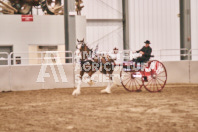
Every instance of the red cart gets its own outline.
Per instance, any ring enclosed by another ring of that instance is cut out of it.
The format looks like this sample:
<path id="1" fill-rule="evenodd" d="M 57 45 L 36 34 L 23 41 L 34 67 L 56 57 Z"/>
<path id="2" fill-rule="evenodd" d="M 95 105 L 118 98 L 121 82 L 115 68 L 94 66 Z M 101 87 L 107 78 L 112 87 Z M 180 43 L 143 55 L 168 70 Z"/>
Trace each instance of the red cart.
<path id="1" fill-rule="evenodd" d="M 152 60 L 142 65 L 135 64 L 137 65 L 135 67 L 134 64 L 132 61 L 126 62 L 123 63 L 123 67 L 120 73 L 121 83 L 126 90 L 130 92 L 140 91 L 143 86 L 146 87 L 144 88 L 150 92 L 160 92 L 165 87 L 167 79 L 167 74 L 166 69 L 162 62 L 161 62 L 157 60 Z"/>

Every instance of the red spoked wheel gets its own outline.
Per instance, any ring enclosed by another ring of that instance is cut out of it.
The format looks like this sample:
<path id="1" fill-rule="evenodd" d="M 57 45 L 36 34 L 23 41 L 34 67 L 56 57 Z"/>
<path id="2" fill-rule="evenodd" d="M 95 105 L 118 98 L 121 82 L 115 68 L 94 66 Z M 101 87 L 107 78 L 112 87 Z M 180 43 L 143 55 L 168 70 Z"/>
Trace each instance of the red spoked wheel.
<path id="1" fill-rule="evenodd" d="M 120 75 L 121 83 L 126 90 L 130 92 L 133 92 L 140 91 L 143 85 L 142 80 L 142 76 L 140 72 L 131 71 L 127 71 L 121 70 Z"/>
<path id="2" fill-rule="evenodd" d="M 149 91 L 150 92 L 158 92 L 163 91 L 161 90 L 165 87 L 167 79 L 167 74 L 165 66 L 159 61 L 155 60 L 151 60 L 153 61 L 149 61 L 147 65 L 144 69 L 143 76 L 142 78 L 145 89 Z"/>

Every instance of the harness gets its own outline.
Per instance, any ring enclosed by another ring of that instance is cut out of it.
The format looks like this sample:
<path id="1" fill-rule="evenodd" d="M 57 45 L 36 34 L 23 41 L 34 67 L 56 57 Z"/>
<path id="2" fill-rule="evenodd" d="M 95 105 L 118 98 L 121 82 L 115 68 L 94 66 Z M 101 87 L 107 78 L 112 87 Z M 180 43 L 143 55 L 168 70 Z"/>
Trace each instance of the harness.
<path id="1" fill-rule="evenodd" d="M 104 58 L 106 59 L 106 63 L 104 64 L 103 64 L 101 59 L 103 58 L 98 54 L 97 53 L 97 47 L 94 52 L 90 49 L 89 48 L 88 46 L 87 49 L 88 47 L 88 51 L 87 51 L 89 55 L 89 56 L 85 58 L 87 59 L 81 59 L 80 58 L 81 68 L 82 71 L 86 71 L 86 69 L 89 73 L 89 69 L 88 68 L 90 67 L 87 68 L 85 64 L 87 63 L 88 64 L 87 66 L 91 66 L 91 69 L 95 71 L 99 70 L 101 67 L 102 65 L 102 68 L 103 66 L 102 71 L 105 71 L 104 67 L 111 66 L 111 68 L 114 64 L 111 63 L 111 61 L 108 61 L 108 58 Z M 83 43 L 82 44 L 80 51 L 81 52 L 85 52 L 84 51 L 84 49 L 86 45 L 87 44 Z M 97 56 L 97 62 L 94 61 L 94 58 L 96 58 Z M 84 54 L 82 53 L 81 56 L 82 58 L 85 56 L 83 56 Z M 90 52 L 91 50 L 91 54 L 89 54 Z M 112 67 L 111 70 L 113 69 Z M 92 57 L 93 55 L 94 57 Z"/>

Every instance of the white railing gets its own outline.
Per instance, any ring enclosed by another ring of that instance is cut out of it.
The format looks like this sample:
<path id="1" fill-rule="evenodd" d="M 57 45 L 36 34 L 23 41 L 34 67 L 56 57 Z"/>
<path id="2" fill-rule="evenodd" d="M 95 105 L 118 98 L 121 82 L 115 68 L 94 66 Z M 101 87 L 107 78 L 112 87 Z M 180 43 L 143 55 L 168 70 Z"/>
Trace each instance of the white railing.
<path id="1" fill-rule="evenodd" d="M 44 51 L 42 52 L 13 52 L 9 54 L 6 52 L 0 52 L 0 65 L 16 65 L 20 64 L 25 65 L 37 65 L 45 63 L 49 64 L 50 63 L 56 63 L 51 61 L 51 60 L 55 60 L 60 59 L 62 64 L 69 63 L 74 63 L 76 59 L 80 59 L 71 51 Z M 150 59 L 154 59 L 162 61 L 180 61 L 181 59 L 181 57 L 185 57 L 189 60 L 198 60 L 198 49 L 193 49 L 189 50 L 185 48 L 183 49 L 169 49 L 153 50 L 152 53 L 155 57 Z M 120 56 L 120 61 L 130 60 L 131 58 L 131 54 L 135 51 L 129 50 L 124 50 L 119 52 Z M 98 52 L 96 53 L 103 54 L 107 54 L 111 52 Z M 46 56 L 46 54 L 50 54 L 53 56 Z"/>
<path id="2" fill-rule="evenodd" d="M 0 65 L 8 65 L 8 61 L 9 63 L 8 59 L 9 61 L 8 57 L 10 55 L 6 52 L 0 52 Z"/>
<path id="3" fill-rule="evenodd" d="M 62 64 L 68 63 L 72 63 L 74 62 L 74 58 L 73 53 L 72 51 L 44 51 L 40 52 L 13 52 L 9 54 L 9 64 L 10 66 L 12 61 L 14 66 L 19 64 L 26 65 L 37 65 L 45 63 L 45 64 L 56 63 L 59 59 Z"/>
<path id="4" fill-rule="evenodd" d="M 159 59 L 160 58 L 159 60 L 164 61 L 180 61 L 181 59 L 181 57 L 185 57 L 188 58 L 189 54 L 189 53 L 188 49 L 184 48 L 182 49 L 162 49 L 161 48 L 160 53 L 159 57 L 160 55 Z"/>
<path id="5" fill-rule="evenodd" d="M 181 57 L 187 57 L 188 60 L 189 56 L 189 50 L 185 48 L 181 49 L 166 49 L 156 50 L 152 50 L 152 55 L 154 55 L 154 58 L 150 58 L 153 59 L 163 61 L 180 61 L 181 59 Z M 123 58 L 126 59 L 130 60 L 131 53 L 132 55 L 135 50 L 131 51 L 132 50 L 124 50 L 123 53 Z M 181 55 L 181 52 L 185 52 L 183 53 Z"/>

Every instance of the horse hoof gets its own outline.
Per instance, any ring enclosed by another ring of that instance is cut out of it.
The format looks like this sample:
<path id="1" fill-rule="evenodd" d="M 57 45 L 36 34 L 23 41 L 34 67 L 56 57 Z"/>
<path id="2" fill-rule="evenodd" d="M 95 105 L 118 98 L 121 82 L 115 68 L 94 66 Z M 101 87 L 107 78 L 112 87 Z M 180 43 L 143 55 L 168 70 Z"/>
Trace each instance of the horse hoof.
<path id="1" fill-rule="evenodd" d="M 94 82 L 92 81 L 87 83 L 91 86 L 94 85 Z"/>
<path id="2" fill-rule="evenodd" d="M 77 96 L 80 95 L 80 91 L 76 91 L 76 89 L 72 94 L 73 96 Z"/>
<path id="3" fill-rule="evenodd" d="M 105 89 L 100 92 L 102 93 L 111 94 L 111 91 Z"/>

